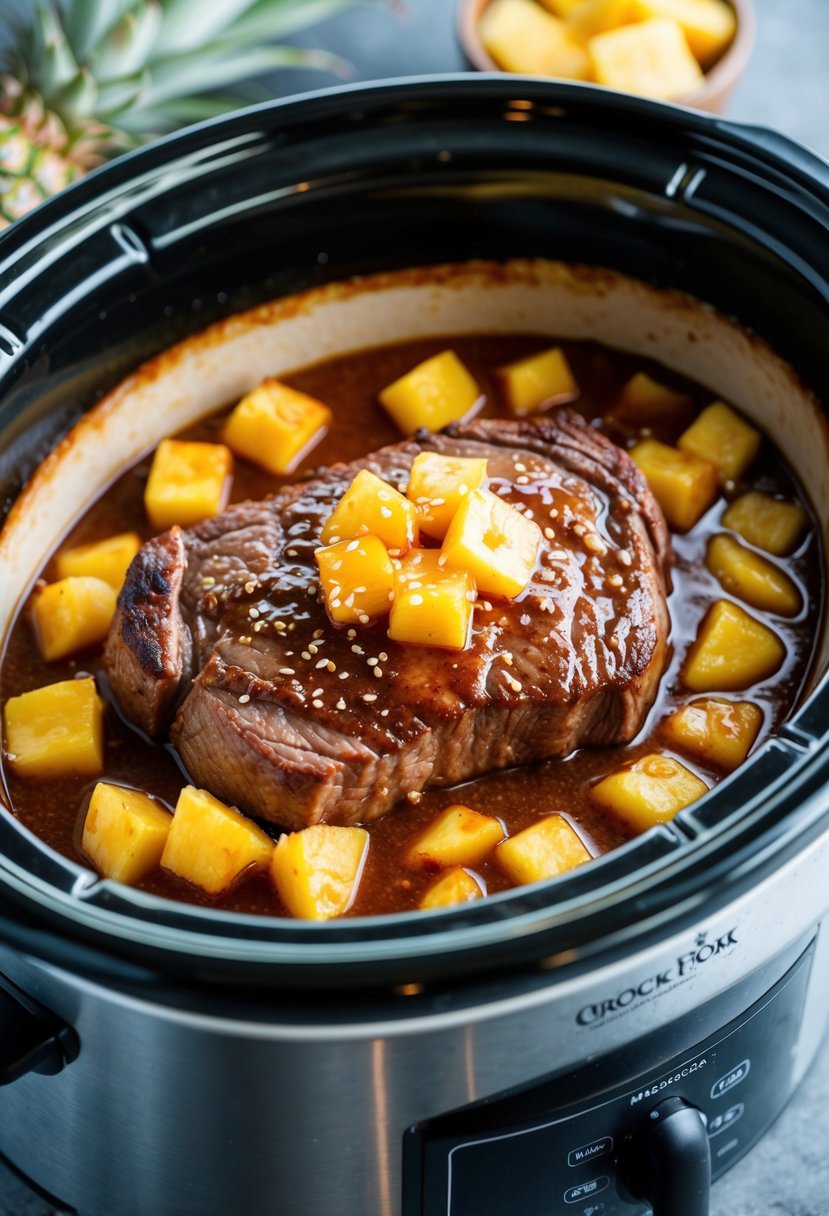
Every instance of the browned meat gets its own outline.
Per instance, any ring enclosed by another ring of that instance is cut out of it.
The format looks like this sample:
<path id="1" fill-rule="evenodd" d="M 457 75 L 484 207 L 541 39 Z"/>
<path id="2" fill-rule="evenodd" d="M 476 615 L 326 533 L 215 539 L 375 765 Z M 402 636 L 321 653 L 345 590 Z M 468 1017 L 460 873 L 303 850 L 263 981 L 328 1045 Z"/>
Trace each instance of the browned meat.
<path id="1" fill-rule="evenodd" d="M 153 736 L 168 729 L 194 782 L 256 815 L 291 829 L 322 821 L 345 824 L 375 820 L 407 794 L 460 781 L 494 769 L 565 755 L 580 745 L 625 742 L 637 733 L 654 699 L 666 658 L 668 627 L 666 600 L 668 545 L 664 521 L 643 479 L 626 454 L 571 411 L 531 421 L 477 421 L 381 450 L 356 463 L 336 465 L 261 502 L 244 502 L 186 532 L 176 528 L 146 544 L 131 566 L 105 652 L 112 686 L 128 718 Z M 330 622 L 319 600 L 314 553 L 323 521 L 358 470 L 364 466 L 402 487 L 415 456 L 423 450 L 487 457 L 490 488 L 532 515 L 545 533 L 544 545 L 531 584 L 516 601 L 478 599 L 471 644 L 463 653 L 394 643 L 382 622 L 351 632 Z"/>

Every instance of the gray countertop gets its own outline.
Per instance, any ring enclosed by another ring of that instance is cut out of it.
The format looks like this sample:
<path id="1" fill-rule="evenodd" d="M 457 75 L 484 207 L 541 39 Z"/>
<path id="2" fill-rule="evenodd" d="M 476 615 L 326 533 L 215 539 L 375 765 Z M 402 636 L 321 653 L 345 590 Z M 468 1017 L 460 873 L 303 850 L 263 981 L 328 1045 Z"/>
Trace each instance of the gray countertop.
<path id="1" fill-rule="evenodd" d="M 731 102 L 730 115 L 739 120 L 771 126 L 806 144 L 829 160 L 829 0 L 754 0 L 758 11 L 758 42 L 749 67 Z M 772 1130 L 751 1154 L 715 1185 L 710 1216 L 828 1216 L 829 1201 L 829 1044 L 825 1044 L 809 1076 Z M 363 9 L 335 17 L 301 40 L 307 44 L 324 46 L 341 54 L 353 64 L 355 80 L 464 69 L 465 65 L 454 38 L 454 6 L 451 0 L 406 0 L 406 13 Z M 0 1216 L 54 1216 L 56 1209 L 0 1165 Z M 331 83 L 317 74 L 289 72 L 273 81 L 282 93 Z"/>

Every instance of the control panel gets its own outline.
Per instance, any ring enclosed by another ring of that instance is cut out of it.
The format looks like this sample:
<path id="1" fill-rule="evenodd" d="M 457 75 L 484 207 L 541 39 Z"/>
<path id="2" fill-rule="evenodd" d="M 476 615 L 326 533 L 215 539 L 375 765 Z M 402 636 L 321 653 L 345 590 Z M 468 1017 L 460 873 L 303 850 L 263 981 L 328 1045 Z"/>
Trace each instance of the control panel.
<path id="1" fill-rule="evenodd" d="M 553 1076 L 415 1125 L 404 1136 L 404 1216 L 615 1216 L 637 1216 L 652 1211 L 659 1216 L 678 1216 L 680 1208 L 669 1197 L 674 1164 L 686 1171 L 695 1162 L 694 1183 L 678 1178 L 690 1213 L 707 1213 L 707 1181 L 720 1175 L 756 1142 L 778 1114 L 790 1092 L 793 1054 L 799 1031 L 811 959 L 810 948 L 763 998 L 715 1034 L 668 1058 L 660 1049 L 678 1029 L 669 1027 L 576 1073 Z M 636 1068 L 648 1059 L 660 1061 L 651 1069 Z M 695 1187 L 701 1193 L 698 1204 L 688 1197 Z"/>

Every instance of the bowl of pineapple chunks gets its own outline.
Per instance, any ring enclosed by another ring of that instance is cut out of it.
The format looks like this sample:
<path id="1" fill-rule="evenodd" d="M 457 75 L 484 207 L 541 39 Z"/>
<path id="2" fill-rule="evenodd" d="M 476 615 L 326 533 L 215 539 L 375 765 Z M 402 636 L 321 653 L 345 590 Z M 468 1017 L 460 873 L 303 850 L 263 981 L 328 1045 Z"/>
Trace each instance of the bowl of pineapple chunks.
<path id="1" fill-rule="evenodd" d="M 469 62 L 479 70 L 509 72 L 597 84 L 610 89 L 683 105 L 721 114 L 749 59 L 754 40 L 755 20 L 751 0 L 461 0 L 458 12 L 458 35 Z"/>

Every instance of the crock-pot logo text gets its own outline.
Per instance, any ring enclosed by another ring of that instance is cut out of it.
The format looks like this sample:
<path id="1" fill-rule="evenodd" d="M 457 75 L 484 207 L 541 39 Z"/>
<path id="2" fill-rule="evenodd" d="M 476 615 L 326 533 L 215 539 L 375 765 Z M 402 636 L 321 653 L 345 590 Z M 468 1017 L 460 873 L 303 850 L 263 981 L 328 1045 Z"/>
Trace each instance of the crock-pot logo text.
<path id="1" fill-rule="evenodd" d="M 707 932 L 697 934 L 693 948 L 677 957 L 673 964 L 664 970 L 647 977 L 637 984 L 625 988 L 612 997 L 583 1007 L 576 1016 L 576 1023 L 582 1026 L 593 1026 L 611 1017 L 621 1015 L 639 1004 L 662 995 L 680 983 L 689 979 L 701 967 L 713 959 L 731 951 L 737 944 L 736 927 L 712 940 L 707 940 Z"/>

